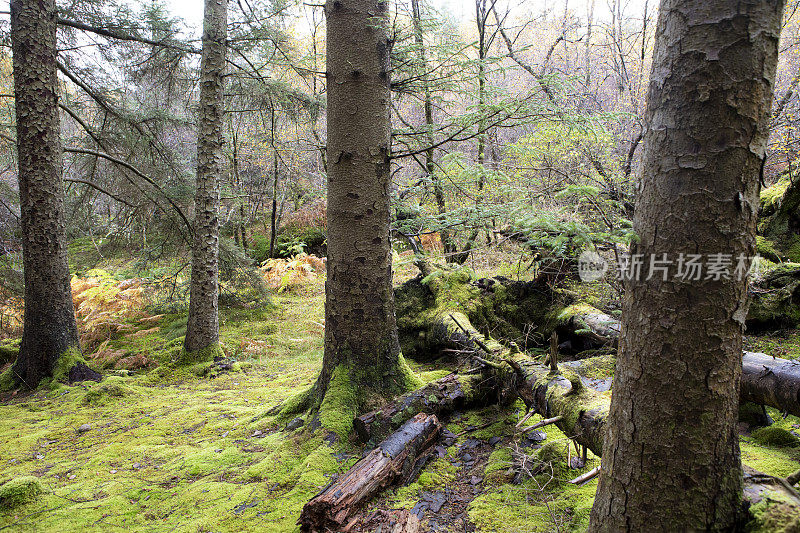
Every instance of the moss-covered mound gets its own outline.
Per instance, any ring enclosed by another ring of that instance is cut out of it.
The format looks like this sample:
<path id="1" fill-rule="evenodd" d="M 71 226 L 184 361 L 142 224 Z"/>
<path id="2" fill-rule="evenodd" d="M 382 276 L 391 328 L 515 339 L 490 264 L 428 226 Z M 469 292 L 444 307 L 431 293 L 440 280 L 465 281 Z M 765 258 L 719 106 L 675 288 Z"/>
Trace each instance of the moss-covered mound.
<path id="1" fill-rule="evenodd" d="M 767 271 L 751 285 L 750 293 L 752 297 L 747 319 L 748 327 L 762 328 L 793 327 L 800 323 L 800 263 L 784 263 Z"/>
<path id="2" fill-rule="evenodd" d="M 41 495 L 43 490 L 38 478 L 31 476 L 23 476 L 9 481 L 0 486 L 0 509 L 10 510 L 21 505 L 35 501 Z"/>
<path id="3" fill-rule="evenodd" d="M 758 232 L 762 238 L 758 244 L 758 250 L 761 255 L 773 261 L 785 261 L 800 262 L 800 187 L 797 182 L 792 183 L 788 177 L 784 176 L 777 183 L 761 192 L 761 203 L 760 218 L 758 224 Z"/>
<path id="4" fill-rule="evenodd" d="M 395 290 L 395 295 L 399 334 L 404 355 L 413 357 L 426 356 L 439 352 L 441 336 L 437 336 L 435 328 L 438 318 L 453 313 L 463 313 L 476 328 L 484 335 L 523 347 L 530 347 L 542 343 L 549 335 L 555 325 L 551 309 L 561 307 L 560 296 L 543 281 L 514 281 L 504 277 L 478 279 L 470 268 L 462 267 L 456 268 L 442 267 L 426 276 L 419 276 L 403 284 Z"/>

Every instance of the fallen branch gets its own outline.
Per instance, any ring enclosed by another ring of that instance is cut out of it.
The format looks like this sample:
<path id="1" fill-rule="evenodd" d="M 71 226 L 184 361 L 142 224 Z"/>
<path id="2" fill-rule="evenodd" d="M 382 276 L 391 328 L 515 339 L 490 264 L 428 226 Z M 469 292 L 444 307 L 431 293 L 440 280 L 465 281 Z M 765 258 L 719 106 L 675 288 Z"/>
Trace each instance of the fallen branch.
<path id="1" fill-rule="evenodd" d="M 597 466 L 597 467 L 579 476 L 574 479 L 567 481 L 571 484 L 580 485 L 596 477 L 600 472 L 602 466 Z"/>
<path id="2" fill-rule="evenodd" d="M 549 418 L 541 421 L 525 428 L 524 427 L 523 433 L 527 433 L 529 431 L 543 427 L 552 424 L 556 423 L 564 419 L 562 416 L 554 416 L 556 417 Z"/>
<path id="3" fill-rule="evenodd" d="M 435 415 L 427 415 L 421 413 L 410 420 L 358 462 L 346 473 L 319 493 L 304 506 L 298 523 L 303 531 L 341 531 L 361 505 L 388 486 L 410 474 L 417 460 L 438 438 L 441 427 Z"/>

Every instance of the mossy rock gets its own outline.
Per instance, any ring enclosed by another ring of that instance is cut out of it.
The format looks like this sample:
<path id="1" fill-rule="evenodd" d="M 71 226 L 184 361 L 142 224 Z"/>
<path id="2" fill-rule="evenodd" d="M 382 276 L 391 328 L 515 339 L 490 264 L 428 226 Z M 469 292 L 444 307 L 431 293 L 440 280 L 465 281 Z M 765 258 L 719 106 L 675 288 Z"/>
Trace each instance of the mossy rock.
<path id="1" fill-rule="evenodd" d="M 800 324 L 800 284 L 800 263 L 783 263 L 765 272 L 757 282 L 757 290 L 751 290 L 752 299 L 747 318 L 748 326 L 763 327 L 793 327 Z"/>
<path id="2" fill-rule="evenodd" d="M 782 428 L 770 426 L 758 429 L 752 432 L 752 437 L 754 441 L 762 445 L 778 447 L 797 447 L 800 443 L 800 439 L 790 431 Z"/>
<path id="3" fill-rule="evenodd" d="M 21 505 L 35 501 L 43 492 L 42 487 L 37 477 L 32 476 L 24 476 L 9 481 L 0 486 L 0 509 L 10 510 Z"/>

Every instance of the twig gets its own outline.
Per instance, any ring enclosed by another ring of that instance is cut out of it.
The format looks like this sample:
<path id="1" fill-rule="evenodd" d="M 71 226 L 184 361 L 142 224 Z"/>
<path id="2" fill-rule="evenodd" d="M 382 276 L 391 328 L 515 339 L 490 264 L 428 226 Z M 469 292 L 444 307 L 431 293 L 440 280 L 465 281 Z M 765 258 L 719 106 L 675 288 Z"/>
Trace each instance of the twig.
<path id="1" fill-rule="evenodd" d="M 522 433 L 526 433 L 529 431 L 555 423 L 562 420 L 564 418 L 561 416 L 557 416 L 555 417 L 543 420 L 535 424 L 524 429 Z"/>
<path id="2" fill-rule="evenodd" d="M 489 366 L 493 368 L 498 369 L 502 368 L 501 364 L 495 362 L 489 361 L 478 356 L 473 356 L 474 359 L 484 365 Z"/>
<path id="3" fill-rule="evenodd" d="M 469 338 L 474 342 L 483 350 L 488 354 L 492 354 L 493 353 L 483 342 L 476 338 L 458 322 L 452 314 L 448 315 L 454 322 L 465 334 Z"/>
<path id="4" fill-rule="evenodd" d="M 557 374 L 559 372 L 557 364 L 558 360 L 558 337 L 557 332 L 553 331 L 550 338 L 550 348 L 549 361 L 550 365 L 551 373 Z"/>
<path id="5" fill-rule="evenodd" d="M 600 472 L 602 466 L 599 466 L 569 481 L 570 484 L 579 485 L 584 483 L 592 479 L 597 476 Z"/>
<path id="6" fill-rule="evenodd" d="M 515 427 L 518 428 L 522 426 L 525 422 L 535 414 L 535 411 L 531 410 L 517 423 Z"/>

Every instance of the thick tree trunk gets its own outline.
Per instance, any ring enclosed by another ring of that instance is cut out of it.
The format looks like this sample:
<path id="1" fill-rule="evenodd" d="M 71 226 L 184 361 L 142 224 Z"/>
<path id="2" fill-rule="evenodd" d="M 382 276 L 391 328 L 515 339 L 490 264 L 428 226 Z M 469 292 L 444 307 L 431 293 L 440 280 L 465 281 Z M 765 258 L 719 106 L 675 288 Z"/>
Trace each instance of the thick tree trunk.
<path id="1" fill-rule="evenodd" d="M 205 0 L 203 47 L 201 63 L 198 145 L 198 163 L 196 181 L 194 238 L 192 252 L 192 264 L 189 313 L 184 348 L 190 359 L 210 359 L 219 349 L 218 301 L 219 289 L 219 219 L 220 181 L 223 170 L 223 122 L 224 103 L 223 94 L 226 58 L 227 20 L 227 0 Z"/>
<path id="2" fill-rule="evenodd" d="M 70 284 L 65 227 L 64 201 L 56 67 L 56 35 L 57 13 L 54 0 L 27 1 L 13 0 L 11 4 L 11 24 L 18 155 L 18 175 L 20 199 L 25 293 L 24 327 L 20 353 L 13 368 L 15 381 L 33 389 L 43 377 L 52 375 L 57 359 L 70 348 L 78 348 L 79 344 Z"/>
<path id="3" fill-rule="evenodd" d="M 783 3 L 763 0 L 689 2 L 685 0 L 662 0 L 648 100 L 648 123 L 640 193 L 637 200 L 634 228 L 641 241 L 632 246 L 632 257 L 666 259 L 673 262 L 664 278 L 658 270 L 651 278 L 646 272 L 627 283 L 623 311 L 622 338 L 603 453 L 604 460 L 589 531 L 700 530 L 731 530 L 741 502 L 742 476 L 736 427 L 742 348 L 741 335 L 746 313 L 746 282 L 732 274 L 739 256 L 752 257 L 758 205 L 759 173 L 764 159 Z M 721 254 L 732 262 L 728 278 L 693 280 L 676 272 L 682 254 L 700 254 L 706 262 Z"/>
<path id="4" fill-rule="evenodd" d="M 370 393 L 387 396 L 408 390 L 410 372 L 402 360 L 395 317 L 389 226 L 390 140 L 389 44 L 388 24 L 389 2 L 381 0 L 328 0 L 325 7 L 327 21 L 328 139 L 328 254 L 326 292 L 326 321 L 323 366 L 315 390 L 319 398 L 325 397 L 334 372 L 340 372 L 355 399 L 341 408 L 359 410 L 359 403 Z"/>
<path id="5" fill-rule="evenodd" d="M 441 427 L 435 415 L 419 414 L 407 422 L 351 468 L 348 472 L 324 489 L 304 506 L 299 521 L 304 531 L 341 531 L 359 507 L 379 492 L 399 479 L 410 477 L 417 459 L 437 441 Z"/>

